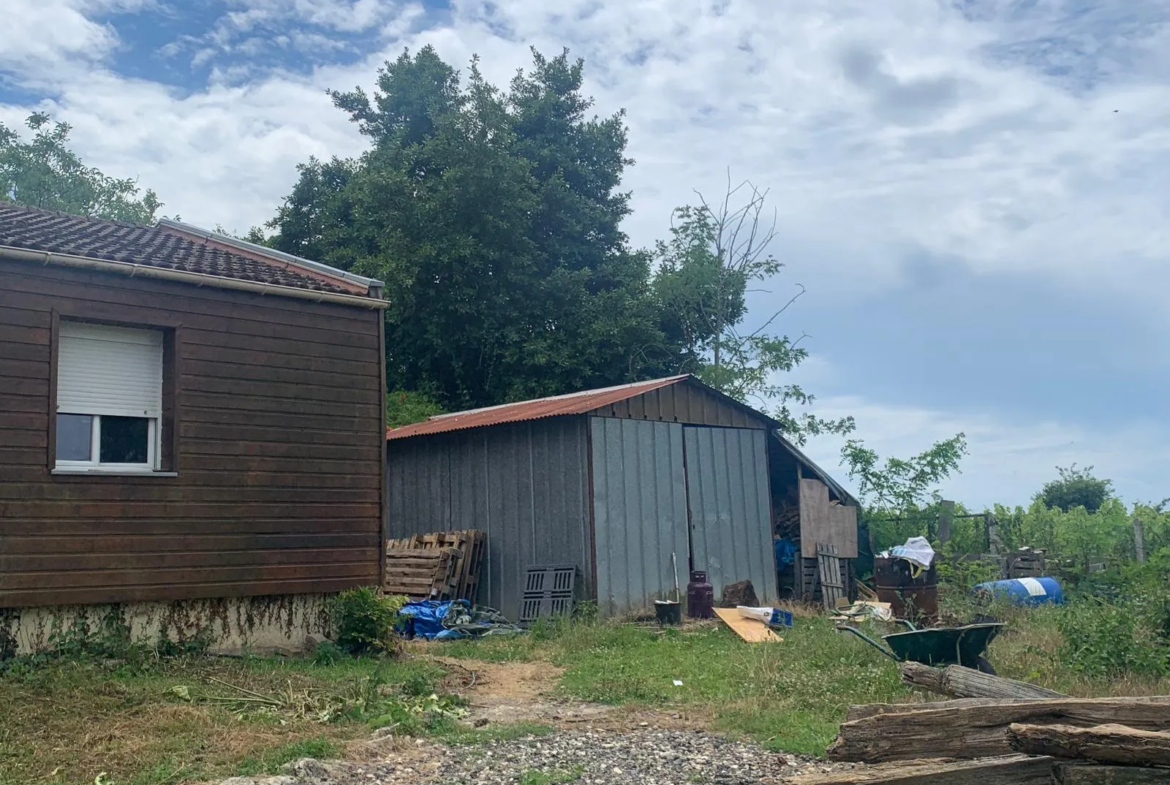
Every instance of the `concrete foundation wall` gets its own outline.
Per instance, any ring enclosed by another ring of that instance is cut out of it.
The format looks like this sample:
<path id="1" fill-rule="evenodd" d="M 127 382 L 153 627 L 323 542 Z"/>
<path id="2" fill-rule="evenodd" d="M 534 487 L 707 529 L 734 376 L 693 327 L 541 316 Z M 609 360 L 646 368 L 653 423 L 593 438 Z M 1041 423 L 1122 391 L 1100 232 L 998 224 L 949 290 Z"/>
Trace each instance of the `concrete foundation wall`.
<path id="1" fill-rule="evenodd" d="M 179 644 L 206 640 L 209 652 L 220 654 L 299 652 L 330 634 L 330 603 L 335 594 L 305 594 L 182 601 L 0 609 L 0 658 L 54 650 L 64 640 L 107 635 L 114 631 L 128 632 L 131 642 L 154 645 L 164 638 Z"/>

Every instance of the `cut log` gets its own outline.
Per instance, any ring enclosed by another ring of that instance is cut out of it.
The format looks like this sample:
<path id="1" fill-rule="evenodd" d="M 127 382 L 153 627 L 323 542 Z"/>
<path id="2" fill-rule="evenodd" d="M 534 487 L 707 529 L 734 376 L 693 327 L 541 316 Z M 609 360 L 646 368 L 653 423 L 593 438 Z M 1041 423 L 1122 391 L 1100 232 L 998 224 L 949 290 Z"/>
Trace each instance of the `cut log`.
<path id="1" fill-rule="evenodd" d="M 1018 702 L 992 698 L 963 698 L 958 699 L 916 703 L 850 705 L 847 710 L 846 721 L 852 721 L 885 714 L 899 714 L 915 711 L 924 711 L 953 708 L 968 708 L 976 706 L 1001 705 L 1007 705 Z"/>
<path id="2" fill-rule="evenodd" d="M 1141 768 L 1137 767 L 1072 763 L 1057 763 L 1053 768 L 1053 781 L 1058 785 L 1149 785 L 1170 783 L 1170 769 Z"/>
<path id="3" fill-rule="evenodd" d="M 1170 729 L 1170 697 L 1143 698 L 1062 699 L 1005 703 L 884 714 L 844 723 L 836 740 L 827 751 L 833 760 L 877 763 L 921 758 L 925 751 L 935 757 L 968 759 L 1011 754 L 1007 733 L 1009 724 L 1047 722 L 1085 727 L 1115 723 L 1143 730 L 1160 731 Z"/>
<path id="4" fill-rule="evenodd" d="M 941 669 L 914 662 L 907 662 L 902 665 L 901 672 L 903 682 L 940 694 L 958 698 L 998 698 L 1010 700 L 1029 700 L 1067 697 L 1060 693 L 1024 682 L 998 677 L 958 665 L 949 666 Z"/>
<path id="5" fill-rule="evenodd" d="M 1062 725 L 1011 724 L 1008 733 L 1010 747 L 1019 752 L 1068 759 L 1134 766 L 1170 766 L 1170 733 L 1139 730 L 1121 725 L 1113 724 L 1084 728 Z"/>
<path id="6" fill-rule="evenodd" d="M 936 785 L 941 782 L 951 785 L 1052 785 L 1052 759 L 1021 756 L 1010 756 L 973 761 L 920 761 L 871 767 L 838 773 L 802 775 L 791 780 L 792 785 Z"/>

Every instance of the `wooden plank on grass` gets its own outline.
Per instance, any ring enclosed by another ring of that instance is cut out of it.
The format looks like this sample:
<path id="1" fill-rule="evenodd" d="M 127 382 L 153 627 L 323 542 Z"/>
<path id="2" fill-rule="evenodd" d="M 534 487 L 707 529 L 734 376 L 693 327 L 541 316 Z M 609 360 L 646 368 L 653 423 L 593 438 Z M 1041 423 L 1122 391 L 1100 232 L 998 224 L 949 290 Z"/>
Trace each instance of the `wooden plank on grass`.
<path id="1" fill-rule="evenodd" d="M 970 759 L 1010 754 L 1012 750 L 1008 742 L 1008 726 L 1012 723 L 1030 723 L 1039 722 L 1087 726 L 1116 723 L 1143 730 L 1161 731 L 1170 730 L 1170 696 L 1140 698 L 1056 699 L 885 714 L 844 723 L 837 738 L 826 752 L 832 760 L 873 763 L 917 759 L 927 750 L 935 757 Z"/>
<path id="2" fill-rule="evenodd" d="M 1170 733 L 1140 730 L 1117 724 L 1110 724 L 1084 728 L 1066 725 L 1011 724 L 1008 731 L 1009 744 L 1014 750 L 1028 754 L 1045 755 L 1057 758 L 1092 761 L 1100 763 L 1150 767 L 1155 766 L 1170 766 Z M 1166 776 L 1170 782 L 1170 770 Z"/>
<path id="3" fill-rule="evenodd" d="M 936 785 L 941 782 L 950 785 L 1050 785 L 1052 760 L 1048 758 L 1037 758 L 1019 755 L 973 761 L 918 761 L 861 768 L 841 773 L 805 775 L 791 779 L 792 785 Z"/>
<path id="4" fill-rule="evenodd" d="M 715 608 L 714 612 L 729 628 L 745 641 L 750 643 L 769 642 L 779 642 L 783 640 L 762 622 L 757 620 L 743 617 L 736 608 Z"/>

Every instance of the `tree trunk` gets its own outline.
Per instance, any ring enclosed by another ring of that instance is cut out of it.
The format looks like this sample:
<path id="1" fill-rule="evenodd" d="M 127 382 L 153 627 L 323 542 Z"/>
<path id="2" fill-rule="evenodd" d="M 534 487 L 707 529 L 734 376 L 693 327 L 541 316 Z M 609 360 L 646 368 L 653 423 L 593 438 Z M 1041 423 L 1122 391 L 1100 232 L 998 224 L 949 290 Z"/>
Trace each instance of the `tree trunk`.
<path id="1" fill-rule="evenodd" d="M 1164 785 L 1170 781 L 1170 770 L 1121 766 L 1068 763 L 1057 763 L 1053 768 L 1053 782 L 1057 785 L 1156 785 Z"/>
<path id="2" fill-rule="evenodd" d="M 1116 723 L 1139 729 L 1156 731 L 1170 729 L 1170 697 L 1150 698 L 1062 699 L 947 708 L 879 715 L 844 723 L 837 738 L 827 752 L 832 760 L 875 763 L 931 757 L 968 759 L 1006 755 L 1012 752 L 1008 739 L 1008 726 L 1012 723 L 1047 722 L 1086 726 Z"/>
<path id="3" fill-rule="evenodd" d="M 802 775 L 791 780 L 791 785 L 936 785 L 941 782 L 951 785 L 1051 785 L 1051 759 L 1020 756 L 1011 756 L 1003 758 L 950 762 L 922 761 L 873 767 L 831 774 Z"/>
<path id="4" fill-rule="evenodd" d="M 960 698 L 996 698 L 1010 700 L 1034 700 L 1066 697 L 1060 693 L 1027 683 L 985 674 L 976 670 L 957 665 L 949 666 L 941 669 L 914 662 L 906 662 L 901 666 L 902 681 L 940 694 Z"/>
<path id="5" fill-rule="evenodd" d="M 1009 744 L 1014 750 L 1025 753 L 1060 758 L 1137 766 L 1170 766 L 1170 733 L 1138 730 L 1121 725 L 1111 724 L 1085 728 L 1062 725 L 1011 724 L 1008 731 Z M 1166 774 L 1170 781 L 1170 772 Z"/>

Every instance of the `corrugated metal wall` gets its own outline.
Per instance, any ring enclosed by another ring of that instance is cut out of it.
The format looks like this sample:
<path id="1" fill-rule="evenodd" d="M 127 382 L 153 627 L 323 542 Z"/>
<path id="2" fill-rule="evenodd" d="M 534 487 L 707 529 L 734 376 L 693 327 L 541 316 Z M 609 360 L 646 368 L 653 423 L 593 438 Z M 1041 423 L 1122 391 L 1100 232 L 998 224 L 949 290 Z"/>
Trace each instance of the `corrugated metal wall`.
<path id="1" fill-rule="evenodd" d="M 608 615 L 645 607 L 673 592 L 674 576 L 671 564 L 671 552 L 677 553 L 680 581 L 685 588 L 688 562 L 687 518 L 682 425 L 670 423 L 595 417 L 590 419 L 592 442 L 593 481 L 598 593 L 599 609 Z"/>
<path id="2" fill-rule="evenodd" d="M 585 417 L 562 417 L 388 442 L 389 538 L 444 530 L 478 529 L 487 532 L 487 557 L 480 579 L 479 602 L 496 608 L 513 620 L 518 617 L 526 567 L 536 564 L 578 564 L 587 593 L 592 594 L 589 523 L 587 422 Z"/>
<path id="3" fill-rule="evenodd" d="M 776 579 L 768 482 L 766 432 L 732 428 L 685 427 L 687 490 L 690 508 L 695 569 L 706 569 L 718 599 L 723 586 L 749 578 L 762 602 L 771 602 L 776 599 Z"/>

